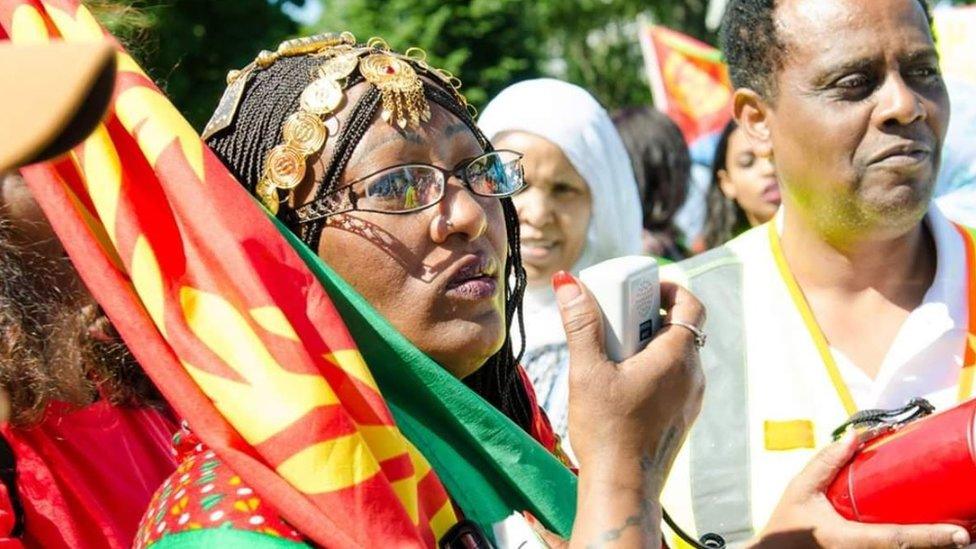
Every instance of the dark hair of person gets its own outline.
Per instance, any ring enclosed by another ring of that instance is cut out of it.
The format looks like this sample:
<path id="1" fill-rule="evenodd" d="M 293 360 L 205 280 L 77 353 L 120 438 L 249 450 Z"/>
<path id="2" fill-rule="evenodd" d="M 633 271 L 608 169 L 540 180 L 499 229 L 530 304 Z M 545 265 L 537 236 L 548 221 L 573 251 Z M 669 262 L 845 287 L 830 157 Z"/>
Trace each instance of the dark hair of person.
<path id="1" fill-rule="evenodd" d="M 710 184 L 706 197 L 707 216 L 703 232 L 706 249 L 711 249 L 721 245 L 730 240 L 738 234 L 749 228 L 749 222 L 744 211 L 735 200 L 728 198 L 721 189 L 719 174 L 722 170 L 727 170 L 728 162 L 727 154 L 730 136 L 739 127 L 734 120 L 730 120 L 724 128 L 717 143 L 716 151 L 712 167 Z"/>
<path id="2" fill-rule="evenodd" d="M 280 142 L 280 130 L 286 118 L 298 110 L 300 94 L 310 82 L 315 68 L 322 63 L 322 58 L 304 55 L 282 58 L 256 74 L 248 84 L 232 126 L 212 136 L 207 143 L 246 189 L 253 194 L 261 175 L 266 153 Z M 510 334 L 515 318 L 522 330 L 521 304 L 526 285 L 526 277 L 519 252 L 519 226 L 514 204 L 510 198 L 501 199 L 507 231 L 509 250 L 504 273 L 506 304 L 506 339 L 502 349 L 488 360 L 479 370 L 465 378 L 463 382 L 526 431 L 530 431 L 533 417 L 529 397 L 517 369 L 521 354 L 515 355 Z M 318 183 L 313 200 L 323 197 L 337 186 L 356 146 L 377 118 L 380 105 L 380 92 L 371 85 L 352 107 L 338 135 L 322 181 Z M 459 98 L 439 80 L 418 64 L 411 62 L 411 66 L 423 77 L 425 94 L 432 104 L 439 105 L 461 120 L 489 150 L 490 145 Z M 317 250 L 325 219 L 299 225 L 289 204 L 282 204 L 277 216 L 313 250 Z M 348 89 L 364 80 L 361 75 L 354 73 L 349 78 Z"/>
<path id="3" fill-rule="evenodd" d="M 776 95 L 776 75 L 782 67 L 784 56 L 789 47 L 777 33 L 775 15 L 777 0 L 731 0 L 726 9 L 720 33 L 720 46 L 729 67 L 732 83 L 737 88 L 749 88 L 760 94 L 766 100 L 773 101 Z M 933 21 L 931 9 L 926 0 L 916 0 L 922 7 L 930 26 Z"/>
<path id="4" fill-rule="evenodd" d="M 643 216 L 643 227 L 653 234 L 663 233 L 669 238 L 673 238 L 675 230 L 672 223 L 674 216 L 684 203 L 687 196 L 691 166 L 690 154 L 680 129 L 667 115 L 651 107 L 629 107 L 614 113 L 612 120 L 629 154 L 640 194 Z"/>
<path id="5" fill-rule="evenodd" d="M 11 237 L 15 230 L 4 220 L 0 220 L 0 383 L 9 398 L 12 425 L 25 428 L 42 420 L 49 405 L 56 401 L 76 407 L 86 406 L 101 398 L 114 405 L 129 406 L 163 406 L 163 399 L 116 333 L 108 320 L 88 294 L 79 295 L 73 288 L 66 288 L 56 274 L 73 268 L 66 257 L 52 258 Z"/>

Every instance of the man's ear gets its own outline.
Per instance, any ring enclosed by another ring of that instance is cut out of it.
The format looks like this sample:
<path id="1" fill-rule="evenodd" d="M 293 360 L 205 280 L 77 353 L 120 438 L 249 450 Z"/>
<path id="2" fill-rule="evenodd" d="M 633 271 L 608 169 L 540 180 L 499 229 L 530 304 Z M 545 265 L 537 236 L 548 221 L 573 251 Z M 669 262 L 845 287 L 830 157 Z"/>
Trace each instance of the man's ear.
<path id="1" fill-rule="evenodd" d="M 754 90 L 746 88 L 738 88 L 733 95 L 733 114 L 739 126 L 745 133 L 757 156 L 768 158 L 772 157 L 773 151 L 770 127 L 770 119 L 772 112 L 765 100 Z"/>

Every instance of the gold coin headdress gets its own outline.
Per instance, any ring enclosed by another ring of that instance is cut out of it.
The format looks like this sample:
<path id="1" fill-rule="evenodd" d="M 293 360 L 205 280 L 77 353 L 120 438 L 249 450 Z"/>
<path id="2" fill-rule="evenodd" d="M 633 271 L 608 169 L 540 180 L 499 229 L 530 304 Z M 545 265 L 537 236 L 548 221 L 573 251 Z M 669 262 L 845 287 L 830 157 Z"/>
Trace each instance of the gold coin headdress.
<path id="1" fill-rule="evenodd" d="M 328 121 L 343 104 L 349 77 L 356 71 L 379 91 L 382 105 L 381 119 L 400 129 L 415 128 L 430 120 L 431 112 L 420 76 L 414 68 L 414 63 L 427 74 L 439 78 L 473 117 L 472 109 L 459 91 L 461 82 L 448 72 L 430 67 L 426 62 L 426 54 L 417 48 L 411 48 L 403 55 L 392 52 L 382 39 L 373 38 L 366 45 L 357 47 L 355 37 L 349 32 L 324 34 L 285 41 L 274 51 L 262 51 L 254 61 L 241 70 L 232 71 L 227 75 L 228 87 L 201 136 L 206 140 L 229 127 L 233 122 L 249 79 L 256 73 L 269 67 L 280 58 L 308 55 L 322 58 L 322 62 L 313 72 L 313 79 L 299 95 L 299 110 L 287 117 L 281 129 L 281 143 L 270 150 L 266 157 L 261 177 L 254 191 L 265 207 L 276 216 L 280 202 L 278 190 L 290 192 L 305 179 L 308 157 L 321 150 L 329 137 Z"/>

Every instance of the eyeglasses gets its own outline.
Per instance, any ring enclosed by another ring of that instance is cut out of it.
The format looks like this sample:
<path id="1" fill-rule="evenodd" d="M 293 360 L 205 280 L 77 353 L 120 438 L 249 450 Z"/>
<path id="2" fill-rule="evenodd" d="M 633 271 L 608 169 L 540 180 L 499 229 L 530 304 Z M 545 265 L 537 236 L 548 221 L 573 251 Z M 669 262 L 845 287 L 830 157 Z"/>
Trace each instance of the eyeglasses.
<path id="1" fill-rule="evenodd" d="M 363 211 L 390 214 L 407 214 L 427 208 L 437 203 L 443 198 L 448 179 L 453 176 L 459 179 L 474 195 L 498 198 L 512 196 L 524 188 L 524 173 L 521 161 L 523 154 L 508 150 L 497 150 L 463 161 L 450 170 L 441 167 L 419 163 L 404 164 L 383 169 L 335 189 L 318 199 L 295 210 L 295 214 L 300 224 L 351 211 Z"/>

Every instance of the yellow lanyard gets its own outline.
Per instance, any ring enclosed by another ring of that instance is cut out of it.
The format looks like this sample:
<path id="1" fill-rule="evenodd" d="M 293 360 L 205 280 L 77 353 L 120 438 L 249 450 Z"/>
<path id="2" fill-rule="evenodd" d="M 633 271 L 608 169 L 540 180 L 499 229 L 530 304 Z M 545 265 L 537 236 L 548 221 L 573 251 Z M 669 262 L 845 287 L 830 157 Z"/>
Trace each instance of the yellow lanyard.
<path id="1" fill-rule="evenodd" d="M 791 272 L 784 256 L 774 220 L 767 223 L 770 246 L 777 268 L 822 360 L 828 375 L 847 413 L 851 415 L 857 412 L 857 407 L 833 357 L 828 343 L 803 293 Z M 968 399 L 971 393 L 976 369 L 976 337 L 972 334 L 976 333 L 976 290 L 974 286 L 974 240 L 975 236 L 968 230 L 955 225 L 963 239 L 966 252 L 966 266 L 968 306 L 968 327 L 958 385 L 958 400 L 961 402 Z"/>

